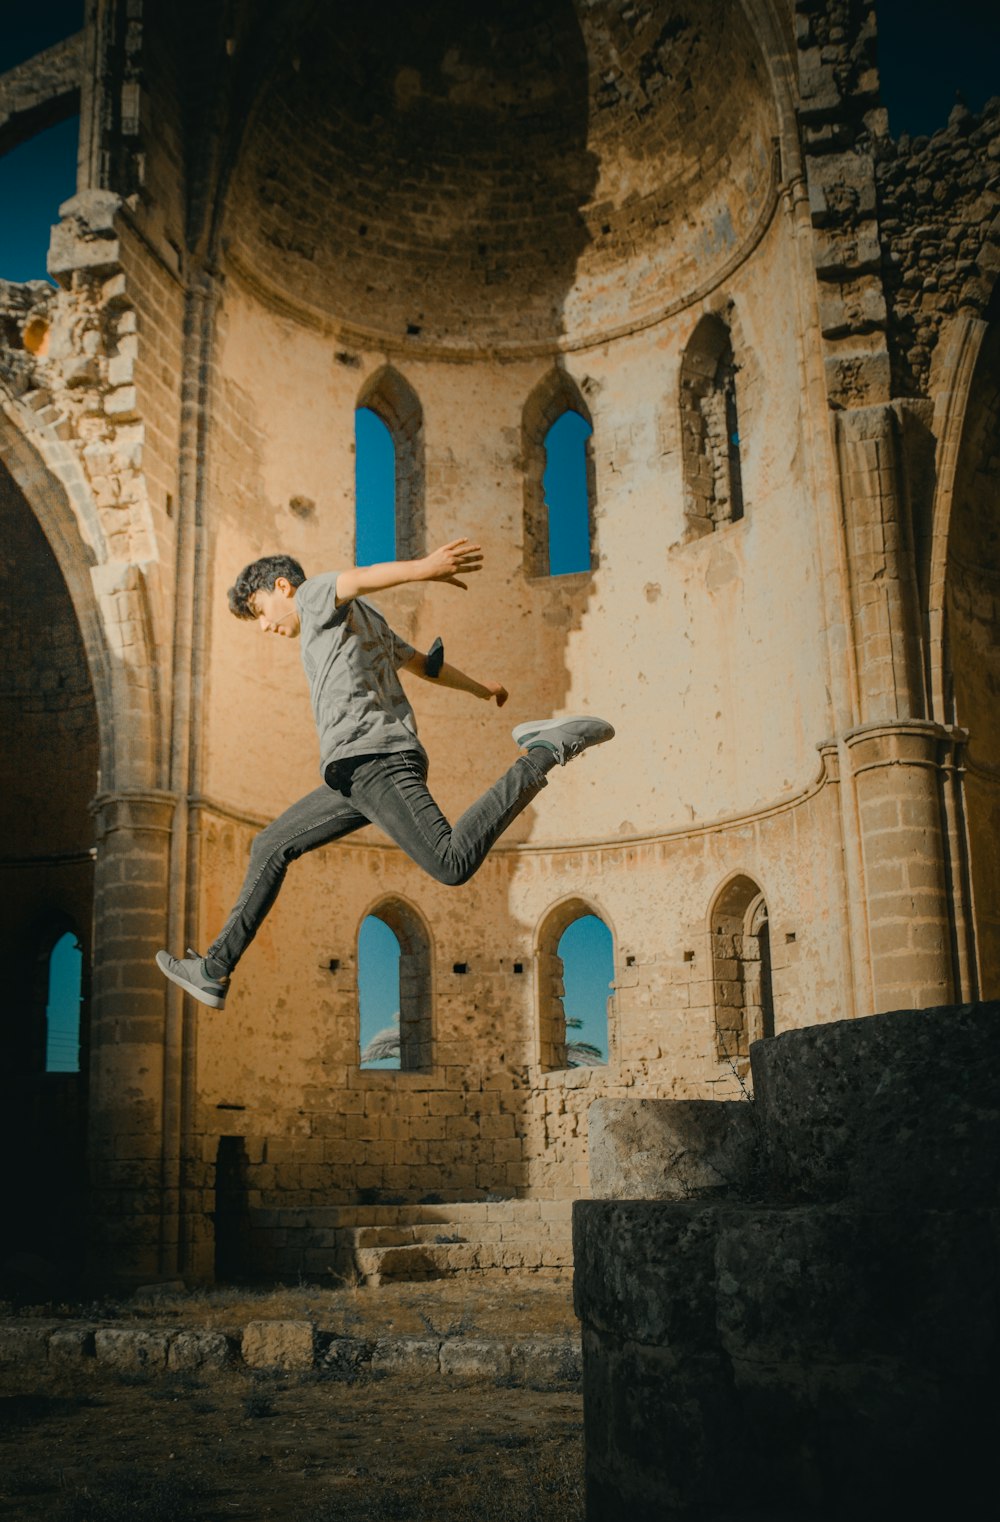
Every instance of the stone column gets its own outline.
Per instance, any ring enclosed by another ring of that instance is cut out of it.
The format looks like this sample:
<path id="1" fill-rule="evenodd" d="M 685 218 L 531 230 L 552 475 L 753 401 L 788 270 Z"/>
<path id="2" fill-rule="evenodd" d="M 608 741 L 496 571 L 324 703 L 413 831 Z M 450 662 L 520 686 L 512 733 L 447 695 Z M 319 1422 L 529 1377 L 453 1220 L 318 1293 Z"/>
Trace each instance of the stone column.
<path id="1" fill-rule="evenodd" d="M 870 406 L 836 414 L 857 679 L 857 710 L 861 723 L 921 716 L 927 711 L 913 549 L 900 454 L 900 422 L 892 406 Z"/>
<path id="2" fill-rule="evenodd" d="M 936 723 L 916 721 L 867 724 L 845 736 L 856 789 L 868 918 L 868 929 L 875 1013 L 899 1008 L 944 1005 L 952 1000 L 955 983 L 948 887 L 949 863 L 941 800 L 942 767 L 950 764 L 952 736 Z"/>
<path id="3" fill-rule="evenodd" d="M 95 914 L 96 962 L 93 973 L 90 1053 L 89 1153 L 91 1202 L 90 1272 L 95 1279 L 132 1283 L 161 1276 L 172 1268 L 165 1224 L 176 1217 L 177 1205 L 163 1188 L 164 1110 L 165 984 L 152 959 L 166 937 L 170 840 L 176 801 L 168 794 L 149 791 L 100 796 L 92 806 L 96 821 Z"/>

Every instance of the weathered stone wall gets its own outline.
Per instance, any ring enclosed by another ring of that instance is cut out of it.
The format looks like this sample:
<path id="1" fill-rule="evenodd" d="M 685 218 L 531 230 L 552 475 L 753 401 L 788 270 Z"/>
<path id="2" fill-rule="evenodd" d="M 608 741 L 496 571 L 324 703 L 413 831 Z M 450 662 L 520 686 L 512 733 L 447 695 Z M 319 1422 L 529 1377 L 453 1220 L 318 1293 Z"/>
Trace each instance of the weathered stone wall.
<path id="1" fill-rule="evenodd" d="M 989 101 L 979 117 L 960 104 L 952 111 L 947 125 L 929 137 L 884 139 L 876 163 L 883 275 L 889 314 L 889 335 L 894 396 L 920 396 L 930 394 L 933 359 L 944 327 L 959 310 L 985 314 L 1000 267 L 1000 197 L 1000 97 Z"/>

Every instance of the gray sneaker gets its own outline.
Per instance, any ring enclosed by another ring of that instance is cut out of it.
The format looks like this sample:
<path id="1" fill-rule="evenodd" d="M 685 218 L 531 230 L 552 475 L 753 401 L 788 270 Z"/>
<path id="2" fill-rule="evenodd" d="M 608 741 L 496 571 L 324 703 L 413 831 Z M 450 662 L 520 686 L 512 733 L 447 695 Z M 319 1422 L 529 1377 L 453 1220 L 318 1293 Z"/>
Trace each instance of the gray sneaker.
<path id="1" fill-rule="evenodd" d="M 611 724 L 600 718 L 584 716 L 572 716 L 567 718 L 542 721 L 530 721 L 516 726 L 511 734 L 519 747 L 543 746 L 552 751 L 562 766 L 589 747 L 604 743 L 614 737 L 615 731 Z"/>
<path id="2" fill-rule="evenodd" d="M 164 950 L 158 952 L 155 959 L 158 967 L 165 976 L 203 1004 L 216 1009 L 223 1009 L 229 986 L 229 978 L 218 979 L 209 977 L 205 971 L 203 958 L 189 947 L 187 957 L 182 959 L 173 956 Z"/>

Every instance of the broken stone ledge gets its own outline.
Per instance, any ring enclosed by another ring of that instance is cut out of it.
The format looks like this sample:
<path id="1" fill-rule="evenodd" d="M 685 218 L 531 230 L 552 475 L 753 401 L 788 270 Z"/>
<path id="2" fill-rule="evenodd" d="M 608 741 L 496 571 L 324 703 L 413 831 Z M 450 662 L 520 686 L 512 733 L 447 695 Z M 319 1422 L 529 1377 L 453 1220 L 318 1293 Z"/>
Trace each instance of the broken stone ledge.
<path id="1" fill-rule="evenodd" d="M 360 1374 L 439 1374 L 452 1377 L 511 1381 L 518 1386 L 549 1387 L 577 1383 L 582 1376 L 579 1338 L 553 1335 L 508 1339 L 481 1337 L 422 1337 L 410 1336 L 359 1338 L 326 1334 L 307 1321 L 271 1320 L 250 1322 L 238 1338 L 220 1332 L 166 1328 L 139 1328 L 45 1321 L 0 1324 L 0 1366 L 100 1367 L 127 1373 L 169 1374 L 237 1368 L 286 1372 L 321 1371 L 333 1377 L 354 1377 Z"/>

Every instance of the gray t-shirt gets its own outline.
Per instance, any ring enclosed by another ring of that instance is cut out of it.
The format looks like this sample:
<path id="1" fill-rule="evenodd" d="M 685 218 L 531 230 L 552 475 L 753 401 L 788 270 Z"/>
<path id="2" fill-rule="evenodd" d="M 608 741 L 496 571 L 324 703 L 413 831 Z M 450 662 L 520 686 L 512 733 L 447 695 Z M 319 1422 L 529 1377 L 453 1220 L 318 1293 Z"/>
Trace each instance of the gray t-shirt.
<path id="1" fill-rule="evenodd" d="M 397 676 L 398 668 L 414 655 L 414 648 L 394 633 L 380 613 L 362 598 L 350 599 L 336 606 L 337 573 L 322 573 L 303 582 L 296 591 L 296 604 L 300 617 L 301 656 L 310 687 L 311 700 L 320 743 L 321 773 L 333 762 L 361 755 L 424 749 L 417 738 L 414 714 Z"/>

